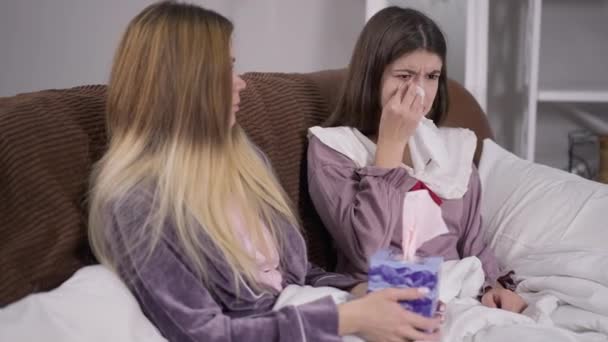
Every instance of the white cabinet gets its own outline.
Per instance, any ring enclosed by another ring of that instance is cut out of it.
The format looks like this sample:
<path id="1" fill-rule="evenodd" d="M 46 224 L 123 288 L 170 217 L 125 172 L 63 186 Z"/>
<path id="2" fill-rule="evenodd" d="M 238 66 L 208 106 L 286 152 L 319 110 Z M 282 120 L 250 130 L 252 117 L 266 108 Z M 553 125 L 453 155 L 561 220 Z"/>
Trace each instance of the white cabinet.
<path id="1" fill-rule="evenodd" d="M 598 134 L 608 134 L 608 0 L 519 0 L 511 1 L 491 0 L 489 15 L 489 60 L 488 93 L 488 111 L 492 125 L 497 132 L 499 142 L 527 159 L 561 168 L 566 168 L 568 157 L 568 131 L 583 128 Z"/>

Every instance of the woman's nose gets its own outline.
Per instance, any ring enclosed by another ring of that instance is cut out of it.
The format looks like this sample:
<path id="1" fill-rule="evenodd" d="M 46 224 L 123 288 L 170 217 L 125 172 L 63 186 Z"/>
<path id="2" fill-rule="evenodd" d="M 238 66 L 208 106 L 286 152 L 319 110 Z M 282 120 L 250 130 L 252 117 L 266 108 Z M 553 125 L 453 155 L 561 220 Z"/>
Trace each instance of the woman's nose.
<path id="1" fill-rule="evenodd" d="M 246 82 L 242 79 L 240 75 L 236 75 L 235 78 L 236 78 L 235 83 L 237 91 L 240 91 L 245 89 L 246 87 Z"/>

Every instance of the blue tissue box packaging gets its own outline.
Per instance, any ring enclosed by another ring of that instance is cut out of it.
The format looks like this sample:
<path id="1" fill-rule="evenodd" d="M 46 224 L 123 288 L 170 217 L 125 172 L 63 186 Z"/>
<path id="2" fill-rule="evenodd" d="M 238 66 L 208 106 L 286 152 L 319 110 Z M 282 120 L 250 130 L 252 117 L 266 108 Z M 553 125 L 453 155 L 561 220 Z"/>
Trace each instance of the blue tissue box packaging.
<path id="1" fill-rule="evenodd" d="M 435 314 L 439 293 L 439 270 L 444 258 L 438 257 L 417 258 L 415 261 L 404 261 L 398 251 L 386 249 L 373 254 L 370 260 L 370 267 L 368 277 L 368 289 L 370 292 L 388 288 L 417 288 L 426 287 L 431 291 L 424 297 L 416 300 L 402 301 L 401 305 L 407 309 L 427 317 L 431 317 Z"/>

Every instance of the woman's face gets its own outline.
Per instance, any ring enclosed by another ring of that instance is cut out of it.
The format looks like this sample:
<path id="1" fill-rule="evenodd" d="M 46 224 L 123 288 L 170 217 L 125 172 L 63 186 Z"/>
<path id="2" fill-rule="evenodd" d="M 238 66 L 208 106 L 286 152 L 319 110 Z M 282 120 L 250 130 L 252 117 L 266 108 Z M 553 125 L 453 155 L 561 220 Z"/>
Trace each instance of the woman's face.
<path id="1" fill-rule="evenodd" d="M 235 59 L 236 58 L 232 57 L 233 76 L 232 77 L 232 96 L 231 119 L 231 128 L 236 122 L 236 112 L 238 112 L 240 108 L 240 92 L 246 88 L 246 82 L 235 72 L 234 65 Z M 231 50 L 231 55 L 233 57 L 232 48 Z"/>
<path id="2" fill-rule="evenodd" d="M 424 50 L 416 50 L 416 51 L 403 55 L 387 66 L 382 76 L 381 93 L 381 104 L 383 108 L 401 83 L 408 83 L 414 86 L 418 86 L 424 89 L 423 107 L 426 116 L 429 113 L 437 93 L 439 82 L 439 77 L 441 73 L 443 63 L 438 55 Z"/>

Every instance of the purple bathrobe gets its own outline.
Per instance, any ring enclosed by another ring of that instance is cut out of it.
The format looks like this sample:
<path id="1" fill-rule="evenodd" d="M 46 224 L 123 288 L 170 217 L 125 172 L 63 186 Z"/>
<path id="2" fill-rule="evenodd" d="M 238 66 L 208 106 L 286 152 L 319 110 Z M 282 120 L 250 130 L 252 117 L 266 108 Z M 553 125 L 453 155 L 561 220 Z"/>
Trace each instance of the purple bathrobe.
<path id="1" fill-rule="evenodd" d="M 166 338 L 171 342 L 186 341 L 208 342 L 222 341 L 342 341 L 338 334 L 338 316 L 336 304 L 329 296 L 308 304 L 285 307 L 277 311 L 271 311 L 279 293 L 269 288 L 261 293 L 255 293 L 242 282 L 238 296 L 235 283 L 227 265 L 217 249 L 207 238 L 201 236 L 202 246 L 211 260 L 208 264 L 209 287 L 196 275 L 177 241 L 172 224 L 168 223 L 156 249 L 148 257 L 145 244 L 125 246 L 125 242 L 141 232 L 150 214 L 154 209 L 151 192 L 139 189 L 111 205 L 107 212 L 108 238 L 111 248 L 119 263 L 118 268 L 119 274 L 138 300 L 144 312 Z M 308 263 L 305 242 L 297 229 L 283 220 L 279 220 L 287 234 L 285 246 L 280 252 L 283 286 L 294 284 L 300 285 L 327 286 L 348 290 L 360 282 L 348 276 L 329 273 Z"/>
<path id="2" fill-rule="evenodd" d="M 308 180 L 309 192 L 315 207 L 324 224 L 332 236 L 338 251 L 338 259 L 337 272 L 350 274 L 360 279 L 366 279 L 369 257 L 380 249 L 392 246 L 400 249 L 402 240 L 403 202 L 406 194 L 418 181 L 403 168 L 386 169 L 373 166 L 359 168 L 351 159 L 321 142 L 317 137 L 312 136 L 309 142 L 308 153 Z M 481 226 L 480 204 L 481 188 L 478 172 L 474 167 L 466 194 L 460 199 L 442 200 L 441 211 L 449 233 L 438 236 L 424 243 L 415 253 L 420 256 L 442 256 L 446 260 L 460 259 L 469 256 L 476 256 L 481 260 L 486 277 L 484 288 L 492 285 L 498 280 L 499 272 L 497 262 L 492 250 L 484 241 Z"/>

